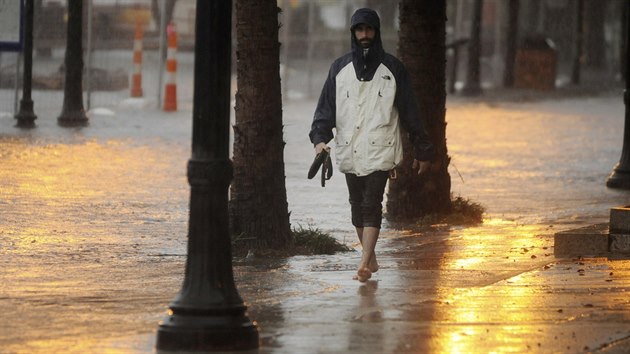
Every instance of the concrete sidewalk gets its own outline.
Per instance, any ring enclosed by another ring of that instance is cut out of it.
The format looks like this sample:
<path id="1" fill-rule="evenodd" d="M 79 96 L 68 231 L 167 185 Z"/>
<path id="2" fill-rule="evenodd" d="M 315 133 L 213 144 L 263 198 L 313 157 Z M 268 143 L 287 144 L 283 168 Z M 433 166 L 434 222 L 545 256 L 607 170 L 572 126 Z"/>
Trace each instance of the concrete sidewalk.
<path id="1" fill-rule="evenodd" d="M 448 103 L 448 141 L 452 164 L 453 193 L 483 204 L 487 209 L 484 225 L 466 228 L 437 225 L 430 231 L 385 229 L 376 249 L 381 269 L 365 284 L 352 280 L 361 253 L 351 227 L 343 179 L 336 174 L 325 189 L 305 177 L 313 150 L 305 141 L 314 101 L 289 102 L 284 110 L 285 121 L 287 191 L 293 226 L 316 226 L 355 248 L 356 252 L 275 260 L 261 259 L 235 260 L 234 267 L 238 290 L 249 307 L 249 317 L 260 325 L 261 353 L 504 353 L 508 352 L 573 353 L 627 353 L 630 349 L 630 301 L 626 293 L 630 285 L 630 261 L 625 259 L 555 259 L 552 240 L 554 232 L 606 221 L 610 207 L 626 204 L 630 193 L 605 189 L 604 180 L 619 157 L 623 127 L 621 98 L 606 96 L 515 104 L 452 99 Z M 173 114 L 122 109 L 110 116 L 93 116 L 89 128 L 73 130 L 60 128 L 42 116 L 35 131 L 15 131 L 11 117 L 0 119 L 0 160 L 4 166 L 0 174 L 0 307 L 4 321 L 0 337 L 0 353 L 154 353 L 156 327 L 181 286 L 185 259 L 189 189 L 184 172 L 190 149 L 190 111 Z"/>
<path id="2" fill-rule="evenodd" d="M 553 240 L 547 230 L 507 224 L 500 227 L 486 226 L 473 229 L 416 234 L 389 233 L 380 245 L 381 270 L 366 285 L 350 280 L 355 270 L 351 257 L 291 260 L 288 269 L 304 269 L 295 281 L 313 284 L 310 292 L 289 296 L 296 285 L 291 282 L 264 301 L 255 289 L 243 289 L 243 296 L 252 300 L 251 315 L 261 323 L 262 351 L 277 353 L 397 353 L 401 352 L 424 353 L 553 352 L 571 353 L 592 352 L 628 352 L 630 345 L 630 323 L 627 316 L 629 303 L 625 292 L 630 284 L 630 263 L 626 260 L 589 259 L 553 259 Z M 244 279 L 256 273 L 242 272 L 241 284 L 249 283 Z"/>

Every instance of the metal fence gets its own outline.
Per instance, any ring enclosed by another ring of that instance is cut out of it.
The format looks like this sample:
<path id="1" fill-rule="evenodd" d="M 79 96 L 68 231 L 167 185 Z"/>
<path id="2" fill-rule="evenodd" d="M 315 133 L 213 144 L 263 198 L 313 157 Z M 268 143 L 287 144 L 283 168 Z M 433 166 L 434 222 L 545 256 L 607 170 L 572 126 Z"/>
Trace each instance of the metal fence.
<path id="1" fill-rule="evenodd" d="M 167 24 L 155 15 L 155 10 L 166 4 L 166 0 L 84 0 L 84 105 L 86 109 L 105 107 L 113 109 L 120 105 L 142 105 L 156 109 L 161 106 L 164 95 Z M 375 7 L 381 17 L 381 31 L 385 49 L 391 53 L 396 53 L 398 37 L 398 0 L 369 1 L 365 0 L 277 0 L 282 10 L 279 14 L 281 51 L 281 74 L 284 100 L 317 97 L 331 61 L 350 49 L 349 19 L 355 9 L 369 5 Z M 63 98 L 64 62 L 66 39 L 66 0 L 35 0 L 33 75 L 33 96 L 35 114 L 55 118 L 61 113 Z M 176 0 L 173 14 L 173 21 L 178 36 L 176 81 L 178 109 L 191 109 L 193 93 L 193 49 L 196 0 Z M 0 52 L 0 115 L 14 115 L 21 93 L 20 57 L 15 52 Z M 143 33 L 141 70 L 143 95 L 141 100 L 131 97 L 132 76 L 134 72 L 134 37 L 138 23 L 142 24 Z M 448 29 L 450 39 L 454 39 L 462 35 Z M 235 60 L 231 68 L 235 73 L 236 65 Z"/>
<path id="2" fill-rule="evenodd" d="M 84 105 L 86 109 L 105 107 L 114 108 L 121 104 L 144 105 L 159 109 L 164 96 L 165 53 L 167 25 L 154 16 L 155 7 L 165 6 L 166 0 L 84 0 Z M 368 0 L 277 0 L 283 11 L 279 13 L 281 52 L 281 72 L 284 100 L 318 96 L 330 62 L 350 48 L 348 22 L 353 10 L 368 5 Z M 41 118 L 43 114 L 54 118 L 61 113 L 63 98 L 63 69 L 66 35 L 66 0 L 35 0 L 33 75 L 33 97 L 35 113 Z M 176 0 L 173 17 L 178 39 L 177 56 L 177 93 L 178 109 L 192 109 L 194 27 L 196 0 Z M 0 52 L 0 115 L 14 115 L 21 95 L 20 57 L 15 52 Z M 382 35 L 388 51 L 395 52 L 397 40 L 397 0 L 385 0 L 379 3 L 383 24 Z M 134 37 L 136 25 L 143 22 L 142 78 L 143 100 L 133 99 L 130 94 L 134 69 Z M 234 73 L 236 66 L 234 62 L 232 68 Z"/>
<path id="3" fill-rule="evenodd" d="M 165 24 L 153 18 L 151 0 L 93 0 L 84 2 L 84 104 L 86 110 L 101 107 L 114 107 L 121 104 L 138 104 L 158 106 L 162 98 L 165 56 L 160 54 L 160 48 L 166 46 Z M 49 1 L 37 1 L 35 6 L 32 93 L 36 115 L 55 117 L 61 112 L 63 97 L 64 65 L 67 15 L 65 1 Z M 192 76 L 193 64 L 191 51 L 194 34 L 195 0 L 177 0 L 173 15 L 179 45 L 176 56 L 177 62 L 177 95 L 183 109 L 189 106 L 186 102 L 192 102 L 192 81 L 187 78 Z M 0 115 L 14 114 L 21 95 L 22 73 L 22 62 L 20 54 L 15 52 L 0 52 Z M 142 54 L 142 80 L 143 92 L 142 100 L 130 100 L 130 78 L 134 68 L 134 40 L 136 25 L 141 23 L 144 36 Z M 163 1 L 156 1 L 159 7 Z"/>
<path id="4" fill-rule="evenodd" d="M 86 71 L 84 76 L 85 102 L 86 108 L 111 107 L 122 104 L 143 104 L 158 109 L 164 94 L 164 69 L 165 55 L 160 52 L 166 45 L 166 23 L 156 19 L 156 9 L 166 4 L 167 0 L 84 0 L 84 42 Z M 350 37 L 348 22 L 353 10 L 366 6 L 374 7 L 381 17 L 382 36 L 385 49 L 391 53 L 396 53 L 398 36 L 398 0 L 276 0 L 283 12 L 279 12 L 281 52 L 281 71 L 283 100 L 317 96 L 331 61 L 348 50 Z M 33 74 L 33 98 L 36 114 L 54 116 L 60 114 L 63 97 L 63 65 L 65 50 L 66 0 L 35 0 L 35 8 Z M 180 110 L 192 107 L 193 48 L 196 0 L 176 0 L 172 19 L 178 34 L 177 63 L 177 99 Z M 482 83 L 495 86 L 501 85 L 505 47 L 505 13 L 506 3 L 499 0 L 486 0 L 485 4 L 487 12 L 483 22 Z M 0 115 L 14 115 L 21 92 L 20 60 L 15 52 L 0 52 Z M 447 41 L 450 43 L 469 34 L 471 0 L 448 2 Z M 135 27 L 138 22 L 144 23 L 142 74 L 143 101 L 130 99 L 130 86 L 134 65 L 133 56 Z M 617 48 L 621 24 L 619 16 L 612 16 L 621 3 L 609 2 L 609 11 L 605 27 L 607 48 Z M 565 61 L 572 48 L 559 46 L 558 50 L 560 58 L 557 81 L 562 81 L 571 65 Z M 608 50 L 608 77 L 616 75 L 618 70 L 618 50 Z M 465 44 L 460 52 L 459 78 L 463 80 L 467 53 Z M 525 11 L 522 16 L 532 15 L 531 21 L 523 21 L 524 30 L 528 30 L 527 23 L 534 21 L 544 30 L 546 22 Z M 448 70 L 449 80 L 455 80 L 456 67 Z M 553 15 L 557 9 L 550 5 L 545 8 Z M 449 65 L 453 64 L 452 50 L 448 55 Z M 236 61 L 231 68 L 235 71 Z M 556 37 L 563 35 L 554 32 Z"/>

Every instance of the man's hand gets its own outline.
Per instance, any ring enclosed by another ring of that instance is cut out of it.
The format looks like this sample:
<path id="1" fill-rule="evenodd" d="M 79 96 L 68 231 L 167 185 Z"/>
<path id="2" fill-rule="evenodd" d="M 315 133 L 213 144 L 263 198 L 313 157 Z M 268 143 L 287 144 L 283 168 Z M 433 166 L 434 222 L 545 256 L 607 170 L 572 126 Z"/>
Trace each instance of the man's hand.
<path id="1" fill-rule="evenodd" d="M 412 167 L 414 169 L 418 168 L 418 175 L 422 175 L 429 171 L 431 164 L 429 161 L 419 161 L 415 159 L 414 159 Z"/>
<path id="2" fill-rule="evenodd" d="M 316 154 L 318 154 L 322 152 L 324 150 L 328 151 L 331 149 L 325 144 L 327 143 L 322 142 L 320 143 L 319 143 L 315 146 L 315 150 Z"/>

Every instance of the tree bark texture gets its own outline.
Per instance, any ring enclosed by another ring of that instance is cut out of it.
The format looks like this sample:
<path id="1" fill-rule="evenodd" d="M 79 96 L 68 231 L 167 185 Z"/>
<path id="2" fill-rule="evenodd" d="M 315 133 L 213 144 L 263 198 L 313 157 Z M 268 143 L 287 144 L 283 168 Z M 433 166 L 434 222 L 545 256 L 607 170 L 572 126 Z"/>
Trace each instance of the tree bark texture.
<path id="1" fill-rule="evenodd" d="M 433 163 L 439 168 L 423 176 L 418 176 L 417 171 L 412 169 L 413 151 L 407 133 L 403 132 L 404 155 L 402 163 L 397 169 L 398 178 L 390 181 L 387 202 L 387 219 L 400 221 L 413 219 L 429 213 L 441 213 L 449 211 L 451 207 L 450 189 L 451 183 L 448 167 L 450 159 L 447 153 L 445 132 L 446 128 L 445 116 L 446 88 L 446 56 L 445 49 L 446 33 L 445 29 L 446 19 L 446 0 L 425 1 L 401 0 L 399 4 L 400 8 L 400 23 L 398 55 L 409 72 L 419 108 L 419 113 L 424 117 L 428 134 L 436 149 L 436 156 Z"/>
<path id="2" fill-rule="evenodd" d="M 283 155 L 284 143 L 283 139 L 282 102 L 279 67 L 278 16 L 279 9 L 275 0 L 236 0 L 237 40 L 237 75 L 238 89 L 236 96 L 234 135 L 234 177 L 231 189 L 230 214 L 233 231 L 237 235 L 242 234 L 248 238 L 254 238 L 254 243 L 261 248 L 283 248 L 292 242 L 286 193 Z"/>

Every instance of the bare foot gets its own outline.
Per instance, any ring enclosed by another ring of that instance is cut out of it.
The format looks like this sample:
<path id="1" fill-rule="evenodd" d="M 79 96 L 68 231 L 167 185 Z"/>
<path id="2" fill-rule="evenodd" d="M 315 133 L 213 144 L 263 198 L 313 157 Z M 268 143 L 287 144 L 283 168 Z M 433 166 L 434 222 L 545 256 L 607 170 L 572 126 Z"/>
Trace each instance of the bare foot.
<path id="1" fill-rule="evenodd" d="M 372 255 L 368 264 L 368 269 L 373 273 L 377 272 L 379 269 L 379 265 L 376 259 L 376 255 Z"/>
<path id="2" fill-rule="evenodd" d="M 362 267 L 358 269 L 357 274 L 353 279 L 355 279 L 361 282 L 365 282 L 372 277 L 372 273 L 369 269 L 365 267 Z"/>

